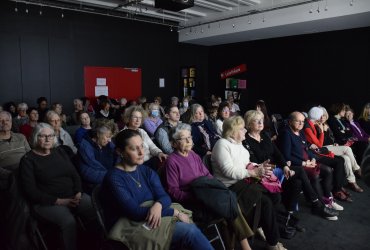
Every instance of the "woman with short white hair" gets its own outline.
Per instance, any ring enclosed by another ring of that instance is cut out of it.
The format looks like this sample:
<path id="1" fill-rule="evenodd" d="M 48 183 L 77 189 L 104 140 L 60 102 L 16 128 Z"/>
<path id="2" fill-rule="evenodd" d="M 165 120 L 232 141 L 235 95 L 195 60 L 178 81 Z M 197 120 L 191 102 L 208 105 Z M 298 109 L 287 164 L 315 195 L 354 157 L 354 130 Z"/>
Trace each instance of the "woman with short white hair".
<path id="1" fill-rule="evenodd" d="M 76 224 L 75 215 L 78 215 L 86 224 L 95 223 L 95 212 L 92 206 L 90 197 L 86 194 L 82 195 L 82 190 L 80 178 L 74 166 L 69 157 L 62 147 L 57 147 L 57 140 L 54 129 L 48 124 L 44 123 L 40 123 L 35 128 L 32 135 L 31 142 L 33 149 L 29 152 L 21 159 L 20 168 L 20 177 L 21 183 L 25 196 L 29 201 L 37 215 L 43 219 L 57 226 L 61 231 L 65 249 L 70 250 L 76 249 Z"/>

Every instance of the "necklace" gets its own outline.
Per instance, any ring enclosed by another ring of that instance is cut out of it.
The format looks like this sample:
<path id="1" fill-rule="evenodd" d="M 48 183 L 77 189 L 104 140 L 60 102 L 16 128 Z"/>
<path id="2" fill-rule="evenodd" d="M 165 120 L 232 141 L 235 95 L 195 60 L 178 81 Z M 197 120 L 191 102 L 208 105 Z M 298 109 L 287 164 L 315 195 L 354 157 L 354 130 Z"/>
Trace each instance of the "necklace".
<path id="1" fill-rule="evenodd" d="M 140 177 L 139 172 L 137 172 L 138 176 L 138 180 L 137 180 L 128 173 L 126 174 L 134 181 L 138 188 L 141 188 L 142 186 L 140 182 Z"/>

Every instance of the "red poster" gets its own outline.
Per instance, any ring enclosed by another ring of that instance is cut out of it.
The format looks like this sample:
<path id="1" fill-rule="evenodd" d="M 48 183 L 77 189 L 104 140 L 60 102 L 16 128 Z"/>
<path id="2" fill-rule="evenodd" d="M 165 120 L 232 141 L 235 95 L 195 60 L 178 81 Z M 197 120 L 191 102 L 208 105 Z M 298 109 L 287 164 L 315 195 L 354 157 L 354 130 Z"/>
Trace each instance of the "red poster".
<path id="1" fill-rule="evenodd" d="M 225 79 L 231 76 L 233 76 L 240 73 L 245 72 L 246 72 L 247 69 L 246 64 L 242 64 L 240 65 L 230 69 L 226 70 L 220 74 L 221 78 L 221 79 Z"/>
<path id="2" fill-rule="evenodd" d="M 108 96 L 115 99 L 124 97 L 128 100 L 135 100 L 142 95 L 141 68 L 106 67 L 96 67 L 84 66 L 85 96 L 94 99 L 97 95 L 101 94 L 108 93 Z"/>

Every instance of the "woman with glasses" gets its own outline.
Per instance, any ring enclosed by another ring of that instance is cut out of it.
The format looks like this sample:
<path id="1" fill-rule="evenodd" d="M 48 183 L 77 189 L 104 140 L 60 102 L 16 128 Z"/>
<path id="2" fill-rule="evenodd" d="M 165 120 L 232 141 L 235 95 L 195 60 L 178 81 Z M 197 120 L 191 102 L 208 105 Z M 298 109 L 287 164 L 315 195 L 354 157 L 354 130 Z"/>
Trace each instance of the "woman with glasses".
<path id="1" fill-rule="evenodd" d="M 187 208 L 195 212 L 193 214 L 200 213 L 193 218 L 198 218 L 201 222 L 205 220 L 202 217 L 202 211 L 207 210 L 207 214 L 209 214 L 209 208 L 207 208 L 198 200 L 196 198 L 191 188 L 191 183 L 200 177 L 204 176 L 211 179 L 214 178 L 203 163 L 200 157 L 192 150 L 193 144 L 191 133 L 191 126 L 187 124 L 183 123 L 170 129 L 170 139 L 174 152 L 170 154 L 165 164 L 164 170 L 166 174 L 167 190 L 171 197 L 176 201 L 182 204 Z M 243 250 L 251 250 L 247 238 L 254 234 L 240 212 L 238 216 L 234 221 L 228 221 L 229 225 L 239 241 Z"/>
<path id="2" fill-rule="evenodd" d="M 20 165 L 20 175 L 21 185 L 25 195 L 31 204 L 37 216 L 57 226 L 60 230 L 62 234 L 65 249 L 76 249 L 76 221 L 74 216 L 77 215 L 86 223 L 87 228 L 94 228 L 87 226 L 90 223 L 95 226 L 95 212 L 91 203 L 90 197 L 82 192 L 80 177 L 70 159 L 62 147 L 56 147 L 57 143 L 54 129 L 49 124 L 43 123 L 39 123 L 34 129 L 31 139 L 32 150 L 25 155 L 21 160 Z"/>
<path id="3" fill-rule="evenodd" d="M 46 113 L 46 119 L 48 123 L 52 126 L 55 133 L 56 142 L 58 146 L 60 145 L 64 145 L 69 147 L 73 152 L 75 154 L 77 153 L 77 149 L 74 144 L 72 138 L 68 132 L 62 128 L 60 115 L 54 111 L 51 110 Z"/>
<path id="4" fill-rule="evenodd" d="M 168 156 L 162 152 L 162 150 L 157 147 L 144 129 L 141 128 L 143 121 L 147 115 L 143 108 L 140 106 L 131 106 L 125 110 L 124 119 L 126 126 L 124 129 L 130 129 L 135 130 L 139 132 L 143 140 L 144 154 L 144 164 L 153 168 L 157 170 L 160 165 Z"/>

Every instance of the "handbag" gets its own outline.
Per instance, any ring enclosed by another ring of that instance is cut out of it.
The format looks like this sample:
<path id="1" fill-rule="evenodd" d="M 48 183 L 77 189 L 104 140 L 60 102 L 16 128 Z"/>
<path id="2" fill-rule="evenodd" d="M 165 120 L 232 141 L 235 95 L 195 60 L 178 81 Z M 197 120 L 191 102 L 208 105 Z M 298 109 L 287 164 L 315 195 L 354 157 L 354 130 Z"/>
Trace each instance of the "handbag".
<path id="1" fill-rule="evenodd" d="M 329 151 L 329 149 L 325 147 L 320 147 L 322 148 L 318 148 L 315 150 L 314 151 L 317 155 L 327 157 L 334 158 L 334 156 L 335 156 L 333 152 Z"/>
<path id="2" fill-rule="evenodd" d="M 269 176 L 263 176 L 259 181 L 262 186 L 267 190 L 272 193 L 277 193 L 282 192 L 282 188 L 280 180 L 276 177 L 274 173 L 270 173 L 272 174 Z M 249 163 L 246 168 L 250 170 L 257 168 L 258 166 L 257 164 Z M 245 178 L 247 179 L 246 181 L 247 183 L 251 183 L 251 182 L 250 178 Z"/>

